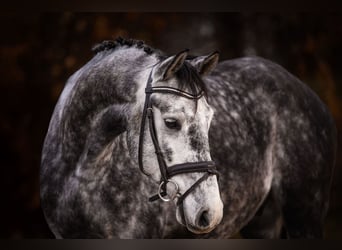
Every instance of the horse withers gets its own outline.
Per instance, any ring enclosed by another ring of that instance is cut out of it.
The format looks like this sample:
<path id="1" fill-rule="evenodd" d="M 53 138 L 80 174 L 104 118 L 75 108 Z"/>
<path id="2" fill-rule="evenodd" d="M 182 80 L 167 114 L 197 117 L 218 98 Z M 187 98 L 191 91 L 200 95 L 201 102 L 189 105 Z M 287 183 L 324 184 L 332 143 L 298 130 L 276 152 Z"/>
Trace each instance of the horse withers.
<path id="1" fill-rule="evenodd" d="M 41 202 L 47 222 L 57 238 L 227 238 L 240 231 L 242 236 L 249 237 L 277 238 L 281 236 L 294 237 L 321 237 L 323 224 L 328 206 L 330 184 L 335 155 L 335 128 L 329 112 L 313 92 L 296 78 L 274 63 L 260 58 L 245 58 L 225 61 L 218 64 L 218 53 L 197 57 L 189 57 L 186 50 L 169 57 L 139 41 L 120 38 L 114 41 L 106 41 L 94 48 L 96 55 L 69 79 L 61 95 L 53 113 L 43 149 L 41 172 Z"/>

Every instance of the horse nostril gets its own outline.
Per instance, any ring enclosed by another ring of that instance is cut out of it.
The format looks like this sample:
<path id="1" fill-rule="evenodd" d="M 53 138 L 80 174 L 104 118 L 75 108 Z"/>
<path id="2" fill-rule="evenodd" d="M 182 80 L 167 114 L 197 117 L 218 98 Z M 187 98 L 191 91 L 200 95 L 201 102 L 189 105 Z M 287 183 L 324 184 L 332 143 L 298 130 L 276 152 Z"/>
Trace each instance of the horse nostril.
<path id="1" fill-rule="evenodd" d="M 198 226 L 202 227 L 206 227 L 210 225 L 208 224 L 210 224 L 208 211 L 203 211 L 200 215 L 200 216 L 198 220 Z"/>

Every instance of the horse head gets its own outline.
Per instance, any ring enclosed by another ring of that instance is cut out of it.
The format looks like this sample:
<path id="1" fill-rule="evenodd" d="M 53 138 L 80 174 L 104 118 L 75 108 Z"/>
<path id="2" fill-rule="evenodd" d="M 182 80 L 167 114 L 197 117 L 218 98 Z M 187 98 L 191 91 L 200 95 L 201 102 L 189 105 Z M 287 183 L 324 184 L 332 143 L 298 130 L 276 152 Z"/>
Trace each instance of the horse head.
<path id="1" fill-rule="evenodd" d="M 160 183 L 158 193 L 151 200 L 161 199 L 165 201 L 173 200 L 177 206 L 176 213 L 177 221 L 188 228 L 192 232 L 197 234 L 210 232 L 220 223 L 223 213 L 223 204 L 220 197 L 216 168 L 211 158 L 208 135 L 211 121 L 214 113 L 207 100 L 205 85 L 201 77 L 210 72 L 216 65 L 218 61 L 218 52 L 210 55 L 187 60 L 187 51 L 183 51 L 175 55 L 160 60 L 148 71 L 147 82 L 144 86 L 145 93 L 137 98 L 141 100 L 135 115 L 141 119 L 141 127 L 132 131 L 127 135 L 135 138 L 135 142 L 139 141 L 139 146 L 135 153 L 139 158 L 140 169 L 154 180 Z"/>

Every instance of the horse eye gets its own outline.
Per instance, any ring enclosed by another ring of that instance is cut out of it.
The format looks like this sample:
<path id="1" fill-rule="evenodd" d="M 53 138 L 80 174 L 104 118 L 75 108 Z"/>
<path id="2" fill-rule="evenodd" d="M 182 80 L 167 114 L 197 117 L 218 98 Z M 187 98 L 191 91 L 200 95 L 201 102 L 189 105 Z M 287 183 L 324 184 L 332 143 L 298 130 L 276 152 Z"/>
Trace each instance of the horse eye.
<path id="1" fill-rule="evenodd" d="M 170 129 L 175 129 L 180 130 L 181 126 L 177 120 L 175 119 L 170 118 L 166 118 L 165 120 L 164 118 L 164 122 L 167 128 L 168 127 Z"/>

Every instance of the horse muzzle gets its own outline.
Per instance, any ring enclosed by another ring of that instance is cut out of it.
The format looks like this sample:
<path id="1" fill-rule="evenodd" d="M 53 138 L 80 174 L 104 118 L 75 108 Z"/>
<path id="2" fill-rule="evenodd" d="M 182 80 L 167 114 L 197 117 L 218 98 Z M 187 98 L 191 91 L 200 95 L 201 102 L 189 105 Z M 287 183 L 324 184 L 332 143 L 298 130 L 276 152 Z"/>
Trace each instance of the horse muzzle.
<path id="1" fill-rule="evenodd" d="M 215 201 L 215 205 L 208 206 L 198 209 L 198 211 L 192 211 L 192 203 L 188 207 L 186 202 L 182 207 L 178 205 L 177 209 L 176 216 L 179 223 L 187 227 L 187 229 L 193 233 L 198 234 L 203 234 L 208 233 L 215 229 L 220 223 L 222 219 L 223 215 L 223 204 L 221 200 L 220 200 L 216 202 Z"/>

